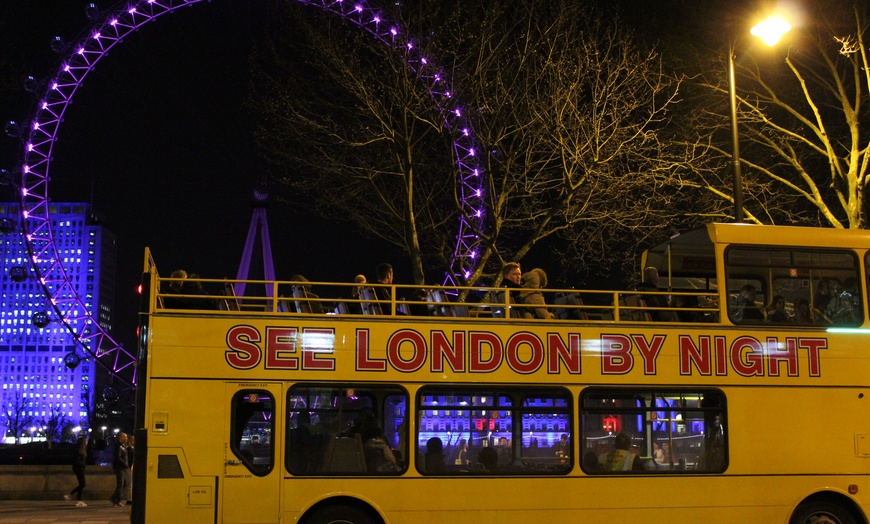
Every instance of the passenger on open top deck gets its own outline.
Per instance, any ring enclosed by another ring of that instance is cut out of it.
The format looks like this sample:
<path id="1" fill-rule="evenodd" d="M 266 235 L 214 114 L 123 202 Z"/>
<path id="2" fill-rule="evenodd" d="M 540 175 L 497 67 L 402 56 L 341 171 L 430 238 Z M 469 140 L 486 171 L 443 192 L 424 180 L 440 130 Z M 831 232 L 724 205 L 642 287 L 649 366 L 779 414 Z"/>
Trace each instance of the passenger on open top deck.
<path id="1" fill-rule="evenodd" d="M 551 319 L 556 317 L 547 309 L 545 300 L 543 294 L 539 289 L 547 287 L 547 276 L 543 269 L 536 268 L 522 275 L 522 285 L 523 289 L 520 293 L 520 300 L 522 304 L 527 304 L 528 307 L 522 309 L 524 318 L 532 319 L 530 318 Z"/>

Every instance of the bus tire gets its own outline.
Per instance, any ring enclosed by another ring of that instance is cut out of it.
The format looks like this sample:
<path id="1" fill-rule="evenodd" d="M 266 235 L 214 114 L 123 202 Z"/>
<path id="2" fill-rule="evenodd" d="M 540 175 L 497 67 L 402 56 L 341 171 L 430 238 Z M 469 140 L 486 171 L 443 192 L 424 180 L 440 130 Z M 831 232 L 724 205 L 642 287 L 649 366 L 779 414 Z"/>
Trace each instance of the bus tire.
<path id="1" fill-rule="evenodd" d="M 319 509 L 306 520 L 306 524 L 378 524 L 378 520 L 372 518 L 370 514 L 360 508 L 350 505 L 338 504 L 336 505 L 330 505 Z"/>
<path id="2" fill-rule="evenodd" d="M 801 504 L 797 507 L 790 520 L 790 524 L 856 524 L 856 520 L 849 510 L 840 505 L 826 501 L 810 501 Z"/>

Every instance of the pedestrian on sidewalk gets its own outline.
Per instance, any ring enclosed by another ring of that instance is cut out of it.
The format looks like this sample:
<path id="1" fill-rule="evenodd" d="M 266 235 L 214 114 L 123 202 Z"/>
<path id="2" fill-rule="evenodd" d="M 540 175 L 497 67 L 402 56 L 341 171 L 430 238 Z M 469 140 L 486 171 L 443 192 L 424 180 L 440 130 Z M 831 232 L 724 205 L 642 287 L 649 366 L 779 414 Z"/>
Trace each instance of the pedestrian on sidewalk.
<path id="1" fill-rule="evenodd" d="M 128 467 L 125 473 L 125 498 L 127 506 L 132 504 L 132 471 L 134 466 L 135 442 L 135 436 L 130 434 L 126 447 L 128 462 Z"/>
<path id="2" fill-rule="evenodd" d="M 73 457 L 73 461 L 72 468 L 77 480 L 78 485 L 69 493 L 64 495 L 64 499 L 68 501 L 72 499 L 73 495 L 77 493 L 77 500 L 76 507 L 85 507 L 88 505 L 82 500 L 83 490 L 86 486 L 85 475 L 85 470 L 87 463 L 87 453 L 88 439 L 83 435 L 78 438 Z"/>
<path id="3" fill-rule="evenodd" d="M 116 488 L 112 496 L 111 500 L 115 507 L 120 507 L 125 506 L 126 485 L 128 477 L 129 467 L 128 455 L 126 446 L 128 438 L 127 434 L 122 432 L 118 434 L 117 441 L 114 450 L 112 468 L 115 474 L 116 480 Z"/>

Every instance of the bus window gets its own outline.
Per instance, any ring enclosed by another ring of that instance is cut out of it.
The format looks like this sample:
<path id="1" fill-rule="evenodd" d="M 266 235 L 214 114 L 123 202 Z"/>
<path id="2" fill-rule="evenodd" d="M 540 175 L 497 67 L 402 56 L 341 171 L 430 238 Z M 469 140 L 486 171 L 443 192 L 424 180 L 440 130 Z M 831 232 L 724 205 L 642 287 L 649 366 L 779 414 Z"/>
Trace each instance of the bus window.
<path id="1" fill-rule="evenodd" d="M 570 413 L 572 406 L 570 394 L 561 388 L 546 389 L 510 388 L 454 388 L 432 387 L 420 389 L 417 405 L 416 465 L 421 473 L 429 475 L 496 474 L 564 474 L 571 470 L 573 462 L 573 439 Z"/>
<path id="2" fill-rule="evenodd" d="M 732 322 L 749 324 L 770 321 L 769 311 L 773 309 L 775 297 L 784 299 L 789 322 L 804 324 L 856 326 L 863 323 L 864 308 L 859 285 L 860 279 L 858 263 L 854 251 L 848 250 L 794 248 L 786 247 L 771 248 L 732 246 L 726 250 L 726 268 L 731 306 L 729 310 Z M 795 304 L 808 304 L 811 318 L 807 319 Z M 748 285 L 756 290 L 755 297 L 747 290 Z"/>
<path id="3" fill-rule="evenodd" d="M 288 391 L 286 469 L 294 475 L 369 474 L 397 474 L 404 470 L 407 454 L 407 393 L 396 387 L 330 385 L 297 385 Z"/>
<path id="4" fill-rule="evenodd" d="M 724 471 L 727 463 L 727 443 L 725 397 L 719 390 L 693 390 L 613 389 L 591 388 L 585 391 L 581 399 L 582 455 L 581 467 L 588 474 L 604 474 L 626 472 L 670 473 L 683 471 L 717 473 Z"/>
<path id="5" fill-rule="evenodd" d="M 271 472 L 274 464 L 273 429 L 274 402 L 269 391 L 252 390 L 238 391 L 233 397 L 231 409 L 230 447 L 232 451 L 254 475 L 263 476 Z"/>

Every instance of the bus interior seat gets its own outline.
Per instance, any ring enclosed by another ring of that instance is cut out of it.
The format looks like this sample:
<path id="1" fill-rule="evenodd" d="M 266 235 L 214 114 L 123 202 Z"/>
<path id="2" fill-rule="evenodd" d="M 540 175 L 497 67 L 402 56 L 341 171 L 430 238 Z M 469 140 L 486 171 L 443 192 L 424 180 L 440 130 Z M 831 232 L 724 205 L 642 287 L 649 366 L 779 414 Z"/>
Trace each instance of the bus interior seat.
<path id="1" fill-rule="evenodd" d="M 578 307 L 584 304 L 578 293 L 569 293 L 565 294 L 558 294 L 553 303 L 557 306 L 567 306 L 565 307 L 555 307 L 555 315 L 557 319 L 568 320 L 588 320 L 589 318 L 586 311 Z"/>
<path id="2" fill-rule="evenodd" d="M 277 303 L 277 311 L 284 313 L 290 312 L 290 308 L 288 306 L 289 300 L 283 295 L 279 295 Z"/>
<path id="3" fill-rule="evenodd" d="M 442 290 L 436 289 L 430 292 L 426 295 L 426 299 L 429 304 L 430 316 L 453 316 L 452 312 L 449 305 L 445 305 L 447 300 Z"/>
<path id="4" fill-rule="evenodd" d="M 458 304 L 451 306 L 452 312 L 454 317 L 466 317 L 470 316 L 469 309 L 466 304 Z"/>
<path id="5" fill-rule="evenodd" d="M 233 287 L 232 283 L 225 283 L 223 292 L 224 298 L 219 301 L 219 309 L 227 311 L 240 311 L 240 306 Z"/>
<path id="6" fill-rule="evenodd" d="M 622 320 L 627 320 L 651 322 L 652 318 L 648 310 L 646 310 L 647 306 L 645 300 L 636 294 L 631 294 L 620 297 L 620 306 L 625 309 L 619 313 Z"/>
<path id="7" fill-rule="evenodd" d="M 382 315 L 382 311 L 380 303 L 377 302 L 377 298 L 374 289 L 370 287 L 362 287 L 360 290 L 360 298 L 364 301 L 360 303 L 363 314 L 370 315 Z"/>
<path id="8" fill-rule="evenodd" d="M 307 293 L 302 285 L 293 285 L 293 297 L 298 299 L 294 301 L 296 310 L 299 313 L 312 313 L 311 306 L 307 300 Z"/>
<path id="9" fill-rule="evenodd" d="M 361 473 L 367 471 L 365 461 L 364 448 L 359 433 L 346 436 L 342 436 L 334 435 L 329 438 L 324 455 L 322 472 Z"/>
<path id="10" fill-rule="evenodd" d="M 505 318 L 505 291 L 489 291 L 483 300 L 490 308 L 492 317 L 497 318 Z"/>

